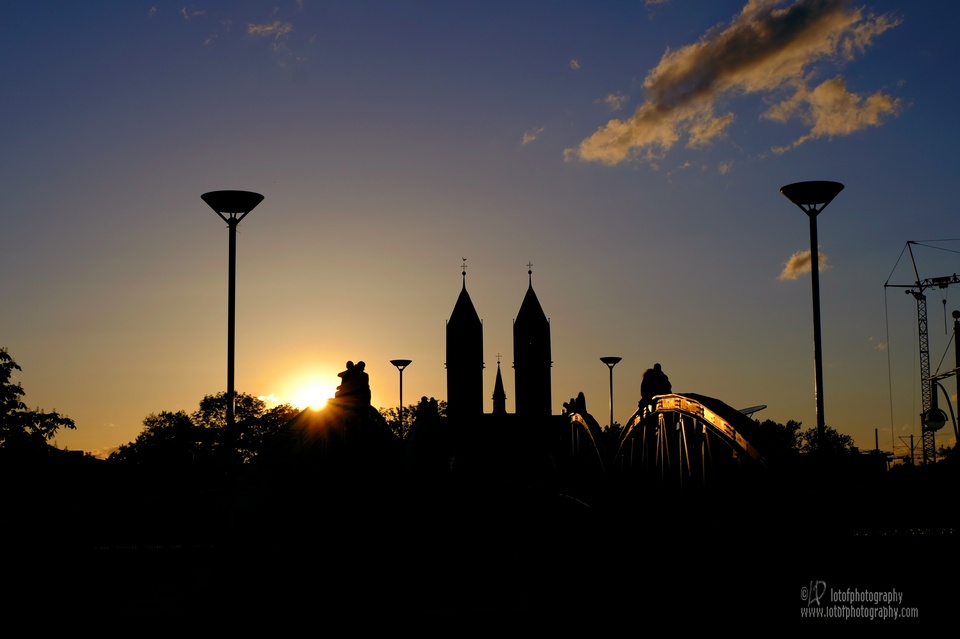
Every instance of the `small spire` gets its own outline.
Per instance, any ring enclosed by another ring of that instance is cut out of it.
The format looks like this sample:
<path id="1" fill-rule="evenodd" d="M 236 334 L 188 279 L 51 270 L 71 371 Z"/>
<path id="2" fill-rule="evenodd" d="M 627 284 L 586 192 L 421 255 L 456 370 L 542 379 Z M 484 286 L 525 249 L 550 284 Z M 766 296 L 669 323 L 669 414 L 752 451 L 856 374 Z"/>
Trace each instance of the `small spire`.
<path id="1" fill-rule="evenodd" d="M 532 268 L 533 264 L 530 262 L 527 263 L 528 271 L 528 282 L 530 287 L 532 288 Z"/>
<path id="2" fill-rule="evenodd" d="M 500 364 L 500 355 L 498 355 L 497 371 L 495 381 L 493 397 L 493 414 L 506 414 L 506 395 L 504 389 Z"/>
<path id="3" fill-rule="evenodd" d="M 463 287 L 465 290 L 465 280 L 467 264 L 466 265 L 467 258 L 463 257 L 462 260 L 462 269 Z"/>

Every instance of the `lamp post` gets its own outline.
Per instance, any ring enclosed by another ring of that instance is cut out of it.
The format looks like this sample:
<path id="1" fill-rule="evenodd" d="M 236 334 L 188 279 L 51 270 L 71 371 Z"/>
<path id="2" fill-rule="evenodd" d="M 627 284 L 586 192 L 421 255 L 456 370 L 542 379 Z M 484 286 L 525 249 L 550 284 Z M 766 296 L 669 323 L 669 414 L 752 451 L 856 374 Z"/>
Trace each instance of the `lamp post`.
<path id="1" fill-rule="evenodd" d="M 825 443 L 824 434 L 825 428 L 823 392 L 822 357 L 819 281 L 819 263 L 817 229 L 817 217 L 845 186 L 841 183 L 829 181 L 809 181 L 790 184 L 781 188 L 780 192 L 803 211 L 808 216 L 811 251 L 811 268 L 814 338 L 815 380 L 815 389 L 817 428 L 817 450 L 822 454 Z"/>
<path id="2" fill-rule="evenodd" d="M 225 190 L 205 193 L 200 197 L 227 223 L 229 230 L 228 319 L 227 372 L 227 427 L 233 427 L 235 419 L 234 356 L 235 344 L 235 295 L 236 273 L 236 229 L 240 221 L 264 199 L 264 195 L 246 191 Z"/>
<path id="3" fill-rule="evenodd" d="M 611 356 L 607 356 L 599 358 L 609 369 L 609 391 L 610 413 L 610 419 L 608 428 L 612 429 L 614 421 L 614 406 L 613 367 L 623 359 L 621 357 Z"/>
<path id="4" fill-rule="evenodd" d="M 412 363 L 412 360 L 406 359 L 394 359 L 389 362 L 399 369 L 399 413 L 398 434 L 401 441 L 403 440 L 403 370 Z"/>
<path id="5" fill-rule="evenodd" d="M 954 310 L 952 316 L 954 321 L 953 326 L 953 336 L 955 347 L 955 365 L 960 370 L 960 342 L 957 341 L 960 340 L 960 311 Z M 955 442 L 954 446 L 960 446 L 960 428 L 956 420 L 954 420 L 955 438 Z M 957 398 L 957 407 L 959 413 L 960 411 L 960 373 L 956 374 Z"/>

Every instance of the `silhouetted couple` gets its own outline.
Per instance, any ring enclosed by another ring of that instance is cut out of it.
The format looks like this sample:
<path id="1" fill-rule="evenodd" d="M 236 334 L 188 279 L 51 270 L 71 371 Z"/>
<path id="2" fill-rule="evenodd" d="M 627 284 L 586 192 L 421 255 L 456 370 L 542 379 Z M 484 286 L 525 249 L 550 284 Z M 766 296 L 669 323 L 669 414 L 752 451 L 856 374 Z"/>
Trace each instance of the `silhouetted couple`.
<path id="1" fill-rule="evenodd" d="M 569 414 L 573 414 L 575 413 L 583 415 L 587 415 L 585 396 L 583 392 L 580 392 L 576 398 L 572 398 L 563 404 L 564 413 Z"/>
<path id="2" fill-rule="evenodd" d="M 346 361 L 346 369 L 337 375 L 343 380 L 336 390 L 335 398 L 340 399 L 347 404 L 359 406 L 370 406 L 371 394 L 368 375 L 365 371 L 365 362 L 359 361 L 356 365 L 351 361 Z"/>

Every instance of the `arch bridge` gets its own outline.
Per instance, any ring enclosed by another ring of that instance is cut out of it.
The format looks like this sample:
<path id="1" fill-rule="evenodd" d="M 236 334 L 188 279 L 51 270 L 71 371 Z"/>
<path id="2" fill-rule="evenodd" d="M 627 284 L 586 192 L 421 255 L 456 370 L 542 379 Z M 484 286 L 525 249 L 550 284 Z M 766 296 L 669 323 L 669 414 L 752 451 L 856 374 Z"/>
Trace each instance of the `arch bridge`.
<path id="1" fill-rule="evenodd" d="M 676 488 L 682 490 L 696 490 L 721 486 L 741 480 L 767 465 L 755 443 L 758 439 L 758 425 L 750 417 L 716 399 L 696 394 L 669 394 L 654 397 L 649 405 L 641 406 L 624 427 L 613 462 L 613 470 L 623 477 L 638 481 L 645 487 Z"/>

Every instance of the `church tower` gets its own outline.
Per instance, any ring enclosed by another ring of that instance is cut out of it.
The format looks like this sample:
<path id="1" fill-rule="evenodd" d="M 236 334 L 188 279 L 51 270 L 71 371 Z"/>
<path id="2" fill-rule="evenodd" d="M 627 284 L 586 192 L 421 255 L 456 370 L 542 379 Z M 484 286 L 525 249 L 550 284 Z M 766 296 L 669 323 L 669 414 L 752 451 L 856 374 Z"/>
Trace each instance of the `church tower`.
<path id="1" fill-rule="evenodd" d="M 530 417 L 549 416 L 552 412 L 551 387 L 551 366 L 552 368 L 549 322 L 532 287 L 532 265 L 528 264 L 529 286 L 514 323 L 514 354 L 516 415 Z"/>
<path id="2" fill-rule="evenodd" d="M 482 324 L 465 286 L 465 271 L 466 265 L 464 260 L 462 289 L 446 327 L 447 410 L 450 417 L 470 417 L 483 415 L 483 335 Z"/>

